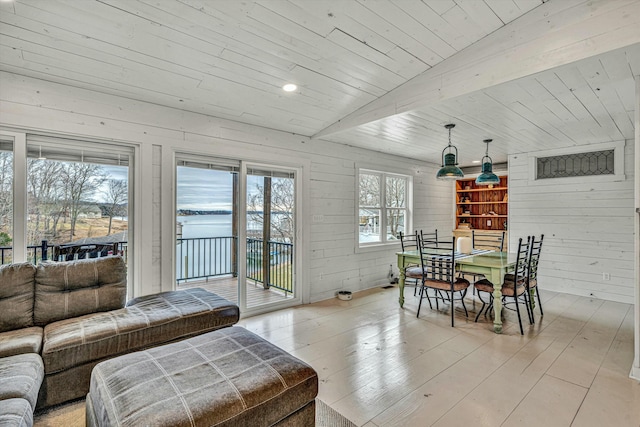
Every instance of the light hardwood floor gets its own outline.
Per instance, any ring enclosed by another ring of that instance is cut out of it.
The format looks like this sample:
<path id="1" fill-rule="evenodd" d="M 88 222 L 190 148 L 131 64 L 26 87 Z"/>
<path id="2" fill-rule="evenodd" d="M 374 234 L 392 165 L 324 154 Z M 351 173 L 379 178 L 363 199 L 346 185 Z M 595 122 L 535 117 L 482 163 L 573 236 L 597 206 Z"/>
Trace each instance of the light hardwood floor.
<path id="1" fill-rule="evenodd" d="M 354 294 L 352 301 L 329 300 L 244 319 L 238 323 L 309 363 L 317 370 L 320 379 L 319 398 L 359 426 L 373 427 L 404 426 L 640 426 L 640 383 L 628 378 L 633 356 L 633 306 L 583 297 L 542 291 L 544 318 L 536 311 L 536 325 L 525 327 L 525 336 L 519 335 L 516 314 L 506 310 L 503 335 L 493 334 L 491 321 L 483 318 L 474 324 L 472 309 L 467 320 L 461 312 L 457 314 L 455 328 L 450 327 L 448 308 L 440 312 L 423 306 L 420 317 L 416 318 L 418 298 L 413 296 L 413 289 L 407 287 L 405 309 L 400 309 L 397 303 L 398 291 L 396 287 L 389 289 L 378 288 Z M 469 295 L 466 306 L 473 307 L 473 300 Z"/>

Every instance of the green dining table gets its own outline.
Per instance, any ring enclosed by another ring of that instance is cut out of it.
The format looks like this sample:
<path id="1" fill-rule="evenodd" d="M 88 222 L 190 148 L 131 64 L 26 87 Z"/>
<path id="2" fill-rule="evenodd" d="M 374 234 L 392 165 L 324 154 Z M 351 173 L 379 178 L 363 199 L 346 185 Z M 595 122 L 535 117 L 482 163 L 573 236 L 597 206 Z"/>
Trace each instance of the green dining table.
<path id="1" fill-rule="evenodd" d="M 501 318 L 502 306 L 502 299 L 501 286 L 505 273 L 513 269 L 518 255 L 514 253 L 500 252 L 493 251 L 475 255 L 462 256 L 459 260 L 456 256 L 456 266 L 459 271 L 469 273 L 483 274 L 486 278 L 494 284 L 494 333 L 502 333 L 502 322 Z M 405 283 L 404 270 L 405 266 L 411 264 L 420 264 L 420 257 L 418 251 L 397 252 L 397 265 L 400 271 L 399 284 L 399 303 L 402 308 L 404 304 L 404 287 Z"/>

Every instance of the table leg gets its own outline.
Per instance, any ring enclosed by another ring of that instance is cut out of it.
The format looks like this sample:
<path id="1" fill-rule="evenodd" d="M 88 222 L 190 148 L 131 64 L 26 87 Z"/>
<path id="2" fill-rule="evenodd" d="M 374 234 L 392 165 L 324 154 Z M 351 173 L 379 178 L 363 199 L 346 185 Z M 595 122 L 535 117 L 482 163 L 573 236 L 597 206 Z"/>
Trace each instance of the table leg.
<path id="1" fill-rule="evenodd" d="M 399 269 L 399 281 L 398 285 L 399 289 L 399 304 L 402 309 L 404 302 L 404 288 L 405 284 L 404 263 L 404 256 L 400 255 L 398 255 L 397 265 Z"/>
<path id="2" fill-rule="evenodd" d="M 498 334 L 502 334 L 503 326 L 501 317 L 502 307 L 502 294 L 501 290 L 504 273 L 504 271 L 497 269 L 492 269 L 491 274 L 491 280 L 494 286 L 493 298 L 494 310 L 494 332 Z"/>
<path id="3" fill-rule="evenodd" d="M 501 283 L 497 282 L 499 283 L 494 283 L 493 301 L 494 309 L 494 332 L 498 334 L 502 334 L 502 323 L 501 316 L 502 306 L 502 302 Z"/>
<path id="4" fill-rule="evenodd" d="M 532 312 L 535 307 L 535 299 L 534 299 L 536 291 L 536 288 L 534 287 L 529 289 L 529 295 L 530 305 Z"/>
<path id="5" fill-rule="evenodd" d="M 404 302 L 404 287 L 405 285 L 404 274 L 401 273 L 399 280 L 399 304 L 402 309 Z"/>

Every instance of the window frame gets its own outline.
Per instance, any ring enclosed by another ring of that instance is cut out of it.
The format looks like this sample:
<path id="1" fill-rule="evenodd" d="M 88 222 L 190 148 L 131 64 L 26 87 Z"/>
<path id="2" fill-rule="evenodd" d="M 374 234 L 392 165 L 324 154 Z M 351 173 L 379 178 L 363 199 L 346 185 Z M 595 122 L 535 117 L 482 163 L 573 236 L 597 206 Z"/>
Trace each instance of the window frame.
<path id="1" fill-rule="evenodd" d="M 13 263 L 30 261 L 27 257 L 27 248 L 29 244 L 27 239 L 28 187 L 28 146 L 34 143 L 38 138 L 64 141 L 65 149 L 81 148 L 83 144 L 108 146 L 116 148 L 120 147 L 129 152 L 128 169 L 128 213 L 129 221 L 128 262 L 128 298 L 140 295 L 139 289 L 140 277 L 140 251 L 136 250 L 136 243 L 142 221 L 137 213 L 141 211 L 137 206 L 135 195 L 140 193 L 140 148 L 137 144 L 124 141 L 110 140 L 104 140 L 61 133 L 53 133 L 18 129 L 0 128 L 0 135 L 6 139 L 13 141 L 13 234 L 12 249 Z"/>
<path id="2" fill-rule="evenodd" d="M 379 193 L 380 207 L 375 209 L 380 209 L 380 230 L 386 230 L 389 222 L 389 211 L 404 211 L 405 221 L 404 230 L 412 230 L 413 218 L 413 176 L 364 166 L 356 166 L 355 193 L 355 219 L 354 217 L 355 241 L 357 250 L 373 249 L 382 247 L 395 246 L 400 244 L 400 239 L 387 239 L 387 232 L 380 232 L 380 241 L 368 242 L 360 242 L 360 178 L 361 174 L 376 175 L 380 177 L 380 184 Z M 400 208 L 391 206 L 387 203 L 387 178 L 399 178 L 405 180 L 405 204 L 404 208 Z"/>

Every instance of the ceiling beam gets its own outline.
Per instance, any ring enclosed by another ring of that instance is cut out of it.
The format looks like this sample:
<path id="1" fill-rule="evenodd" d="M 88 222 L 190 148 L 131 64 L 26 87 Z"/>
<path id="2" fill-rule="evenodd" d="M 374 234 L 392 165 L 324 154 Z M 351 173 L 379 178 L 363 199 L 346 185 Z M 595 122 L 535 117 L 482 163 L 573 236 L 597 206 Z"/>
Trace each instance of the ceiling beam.
<path id="1" fill-rule="evenodd" d="M 617 49 L 640 43 L 640 0 L 550 0 L 412 79 L 315 134 L 312 138 L 320 138 L 391 116 L 434 105 L 440 102 L 567 64 Z"/>

